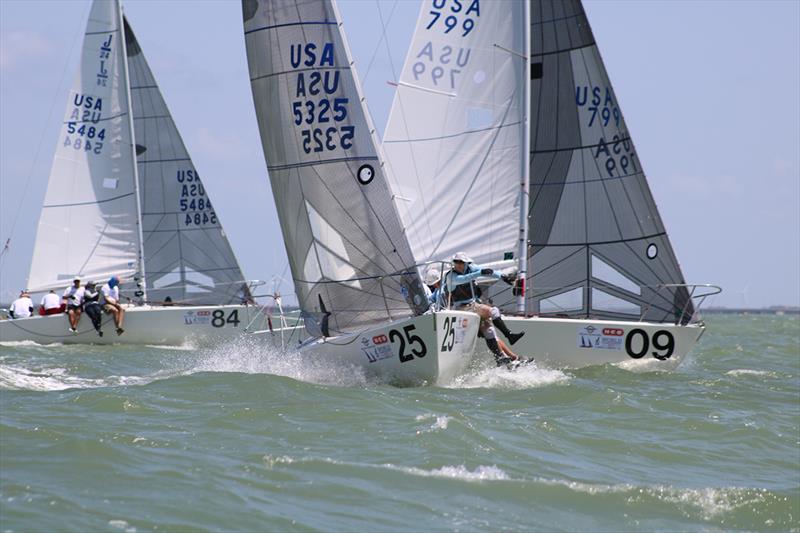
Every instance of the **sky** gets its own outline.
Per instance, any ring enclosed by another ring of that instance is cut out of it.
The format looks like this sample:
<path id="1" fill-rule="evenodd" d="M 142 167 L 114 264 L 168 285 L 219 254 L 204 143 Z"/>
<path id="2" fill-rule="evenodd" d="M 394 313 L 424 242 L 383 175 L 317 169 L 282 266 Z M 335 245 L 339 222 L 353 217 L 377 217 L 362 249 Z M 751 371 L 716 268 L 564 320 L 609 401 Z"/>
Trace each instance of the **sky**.
<path id="1" fill-rule="evenodd" d="M 713 283 L 725 290 L 710 303 L 719 307 L 800 305 L 800 0 L 584 0 L 585 9 L 659 209 L 688 283 Z M 294 292 L 260 142 L 248 76 L 239 1 L 129 0 L 123 6 L 194 162 L 247 277 L 276 283 L 284 295 Z M 88 0 L 0 0 L 0 244 L 11 238 L 9 250 L 0 261 L 0 301 L 11 301 L 25 284 L 60 121 L 73 78 L 90 4 Z M 381 134 L 386 123 L 394 90 L 390 83 L 401 69 L 419 10 L 418 0 L 339 0 L 339 7 L 370 111 Z"/>

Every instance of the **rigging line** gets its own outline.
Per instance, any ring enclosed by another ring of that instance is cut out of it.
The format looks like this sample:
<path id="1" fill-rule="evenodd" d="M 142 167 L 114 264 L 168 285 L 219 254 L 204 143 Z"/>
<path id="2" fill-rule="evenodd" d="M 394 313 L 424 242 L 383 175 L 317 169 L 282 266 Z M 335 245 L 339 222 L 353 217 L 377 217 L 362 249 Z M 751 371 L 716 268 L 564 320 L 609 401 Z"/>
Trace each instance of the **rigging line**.
<path id="1" fill-rule="evenodd" d="M 398 0 L 394 0 L 388 19 L 385 24 L 383 23 L 381 7 L 380 6 L 380 0 L 375 0 L 375 4 L 377 8 L 379 16 L 381 19 L 381 35 L 375 47 L 371 58 L 370 59 L 363 77 L 363 83 L 366 84 L 367 79 L 382 44 L 385 40 L 388 48 L 388 38 L 386 30 L 386 26 L 391 22 Z"/>
<path id="2" fill-rule="evenodd" d="M 1 258 L 9 248 L 19 218 L 20 212 L 25 203 L 25 200 L 34 171 L 40 155 L 45 135 L 44 130 L 40 137 L 34 157 L 24 185 L 22 194 L 18 202 L 14 217 L 12 219 L 12 224 L 3 250 L 0 254 Z M 72 55 L 76 44 L 80 38 L 85 34 L 80 29 L 75 35 L 71 45 L 58 83 L 56 87 L 49 112 L 47 117 L 46 124 L 51 124 L 57 97 L 65 78 L 67 70 L 70 65 L 69 59 Z M 82 19 L 88 19 L 88 14 L 92 4 L 88 4 L 84 10 Z"/>

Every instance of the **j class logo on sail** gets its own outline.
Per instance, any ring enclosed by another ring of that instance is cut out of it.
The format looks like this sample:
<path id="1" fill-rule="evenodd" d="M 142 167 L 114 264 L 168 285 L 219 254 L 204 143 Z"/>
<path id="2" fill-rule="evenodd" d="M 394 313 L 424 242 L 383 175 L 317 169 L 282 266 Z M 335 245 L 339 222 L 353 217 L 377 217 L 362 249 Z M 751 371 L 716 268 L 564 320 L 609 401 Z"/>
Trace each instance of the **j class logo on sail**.
<path id="1" fill-rule="evenodd" d="M 333 42 L 292 44 L 289 48 L 291 66 L 297 70 L 295 82 L 295 100 L 291 102 L 291 110 L 296 132 L 300 134 L 301 147 L 306 154 L 336 151 L 340 149 L 349 150 L 353 145 L 352 141 L 355 135 L 355 125 L 346 124 L 349 113 L 349 97 L 338 96 L 340 85 L 340 73 L 335 64 L 335 48 Z"/>
<path id="2" fill-rule="evenodd" d="M 210 200 L 207 198 L 205 190 L 196 171 L 192 169 L 177 170 L 176 179 L 180 186 L 181 193 L 178 202 L 178 207 L 183 216 L 183 221 L 185 226 L 195 226 L 216 225 L 218 221 Z"/>
<path id="3" fill-rule="evenodd" d="M 89 95 L 75 93 L 72 101 L 73 108 L 69 115 L 69 119 L 65 124 L 65 138 L 62 146 L 76 150 L 96 154 L 101 154 L 106 133 L 104 128 L 97 126 L 102 118 L 103 103 L 102 98 Z"/>
<path id="4" fill-rule="evenodd" d="M 447 34 L 453 31 L 459 32 L 462 37 L 466 36 L 475 28 L 477 21 L 480 16 L 480 0 L 432 0 L 429 12 L 429 21 L 425 29 Z"/>

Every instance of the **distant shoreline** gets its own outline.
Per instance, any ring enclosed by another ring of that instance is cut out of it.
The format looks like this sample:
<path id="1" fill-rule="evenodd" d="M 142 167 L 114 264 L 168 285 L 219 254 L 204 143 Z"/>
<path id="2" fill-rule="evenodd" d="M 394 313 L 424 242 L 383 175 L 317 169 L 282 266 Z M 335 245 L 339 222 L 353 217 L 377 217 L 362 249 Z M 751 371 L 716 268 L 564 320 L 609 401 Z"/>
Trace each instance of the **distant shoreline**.
<path id="1" fill-rule="evenodd" d="M 780 307 L 758 308 L 738 308 L 716 307 L 701 308 L 701 314 L 763 314 L 782 315 L 780 314 L 800 315 L 800 307 Z"/>

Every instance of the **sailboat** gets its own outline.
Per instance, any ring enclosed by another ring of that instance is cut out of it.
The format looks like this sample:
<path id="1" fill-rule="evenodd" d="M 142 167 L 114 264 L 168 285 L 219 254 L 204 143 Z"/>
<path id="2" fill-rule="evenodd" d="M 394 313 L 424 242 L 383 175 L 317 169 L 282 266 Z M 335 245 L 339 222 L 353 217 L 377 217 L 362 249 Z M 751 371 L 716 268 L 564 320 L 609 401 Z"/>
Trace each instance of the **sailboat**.
<path id="1" fill-rule="evenodd" d="M 99 337 L 87 316 L 81 318 L 77 333 L 71 333 L 64 314 L 0 321 L 0 341 L 32 340 L 38 343 L 115 343 L 180 344 L 191 339 L 205 341 L 225 339 L 246 331 L 269 331 L 269 319 L 259 306 L 253 304 L 252 283 L 246 282 L 206 189 L 187 152 L 142 51 L 118 1 L 96 0 L 92 5 L 82 47 L 79 70 L 70 92 L 38 226 L 28 285 L 31 292 L 63 291 L 76 277 L 102 285 L 113 275 L 121 279 L 121 295 L 132 298 L 134 305 L 127 305 L 123 335 L 116 335 L 110 317 L 104 319 L 105 336 Z"/>
<path id="2" fill-rule="evenodd" d="M 299 348 L 303 353 L 357 368 L 395 384 L 439 383 L 450 379 L 465 369 L 473 352 L 478 326 L 477 315 L 470 312 L 444 311 L 428 312 L 427 298 L 387 183 L 373 125 L 366 108 L 335 3 L 322 0 L 243 0 L 242 5 L 246 46 L 254 101 L 267 166 L 298 299 L 310 340 Z"/>
<path id="3" fill-rule="evenodd" d="M 687 285 L 660 217 L 580 0 L 551 0 L 490 2 L 425 0 L 399 81 L 383 142 L 389 178 L 416 258 L 421 262 L 449 259 L 455 251 L 466 251 L 478 263 L 516 273 L 517 281 L 511 286 L 498 283 L 487 288 L 487 297 L 504 311 L 509 331 L 526 333 L 513 349 L 548 365 L 572 367 L 646 359 L 667 369 L 681 361 L 705 331 L 696 309 L 719 287 Z"/>

